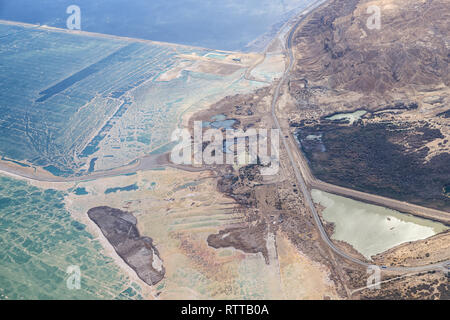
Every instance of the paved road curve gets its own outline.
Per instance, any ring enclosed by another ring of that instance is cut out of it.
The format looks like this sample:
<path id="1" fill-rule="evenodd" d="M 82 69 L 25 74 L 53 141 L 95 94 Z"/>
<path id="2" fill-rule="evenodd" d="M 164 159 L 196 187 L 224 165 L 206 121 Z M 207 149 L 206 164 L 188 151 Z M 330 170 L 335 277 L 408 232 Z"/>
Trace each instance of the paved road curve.
<path id="1" fill-rule="evenodd" d="M 300 186 L 305 199 L 305 201 L 311 212 L 318 228 L 322 239 L 336 254 L 352 262 L 365 267 L 371 266 L 371 264 L 351 256 L 337 248 L 330 239 L 325 231 L 310 194 L 305 182 L 292 153 L 291 149 L 288 144 L 287 139 L 284 134 L 281 134 L 282 142 L 287 153 L 296 177 Z M 292 46 L 292 39 L 300 23 L 304 21 L 307 15 L 304 15 L 295 25 L 290 32 L 287 42 L 287 52 L 289 56 L 289 65 L 275 90 L 271 106 L 272 110 L 272 117 L 277 129 L 283 132 L 276 114 L 276 108 L 280 92 L 280 91 L 293 68 L 295 61 Z M 407 272 L 416 272 L 434 270 L 445 270 L 446 266 L 450 263 L 450 260 L 425 266 L 409 267 L 396 267 L 380 266 L 383 270 Z M 309 12 L 321 5 L 325 1 L 317 1 L 312 6 L 312 8 Z"/>

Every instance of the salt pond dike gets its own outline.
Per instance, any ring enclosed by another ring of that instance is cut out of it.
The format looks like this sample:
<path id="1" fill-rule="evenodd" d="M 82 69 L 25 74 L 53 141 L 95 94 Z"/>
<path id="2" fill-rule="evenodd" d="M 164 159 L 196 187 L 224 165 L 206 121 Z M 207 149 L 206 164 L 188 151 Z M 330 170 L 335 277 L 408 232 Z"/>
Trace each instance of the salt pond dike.
<path id="1" fill-rule="evenodd" d="M 137 228 L 137 219 L 130 213 L 108 207 L 99 207 L 88 210 L 88 217 L 97 224 L 102 232 L 118 254 L 131 268 L 135 270 L 138 276 L 149 285 L 155 285 L 163 279 L 165 274 L 165 270 L 159 257 L 159 253 L 153 244 L 153 240 L 148 237 L 141 237 Z"/>

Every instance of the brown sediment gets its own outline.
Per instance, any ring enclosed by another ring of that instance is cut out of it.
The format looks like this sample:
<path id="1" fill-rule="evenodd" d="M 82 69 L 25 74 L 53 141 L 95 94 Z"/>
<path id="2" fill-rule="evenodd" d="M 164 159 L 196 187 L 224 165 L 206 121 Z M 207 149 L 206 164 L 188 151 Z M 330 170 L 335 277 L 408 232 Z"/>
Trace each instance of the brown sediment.
<path id="1" fill-rule="evenodd" d="M 232 247 L 247 253 L 261 253 L 265 260 L 266 264 L 270 264 L 268 250 L 266 245 L 267 227 L 264 223 L 260 223 L 255 226 L 244 227 L 240 228 L 232 228 L 223 230 L 216 234 L 210 235 L 207 240 L 209 246 L 217 249 L 222 248 Z"/>
<path id="2" fill-rule="evenodd" d="M 154 245 L 152 239 L 148 237 L 141 237 L 137 228 L 137 220 L 132 214 L 121 210 L 108 207 L 99 207 L 88 210 L 88 217 L 97 224 L 102 232 L 118 254 L 137 274 L 143 281 L 150 285 L 155 285 L 163 279 L 165 274 L 165 270 L 159 255 L 158 251 Z"/>

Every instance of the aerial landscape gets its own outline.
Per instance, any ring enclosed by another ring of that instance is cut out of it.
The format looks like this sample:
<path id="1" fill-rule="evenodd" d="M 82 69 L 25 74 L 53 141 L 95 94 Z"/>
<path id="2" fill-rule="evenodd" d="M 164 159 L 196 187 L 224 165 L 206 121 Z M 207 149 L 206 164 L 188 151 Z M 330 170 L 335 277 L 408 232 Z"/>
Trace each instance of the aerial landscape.
<path id="1" fill-rule="evenodd" d="M 450 91 L 449 62 L 450 6 L 447 0 L 232 0 L 221 2 L 205 0 L 127 1 L 17 0 L 0 3 L 0 300 L 450 300 Z"/>

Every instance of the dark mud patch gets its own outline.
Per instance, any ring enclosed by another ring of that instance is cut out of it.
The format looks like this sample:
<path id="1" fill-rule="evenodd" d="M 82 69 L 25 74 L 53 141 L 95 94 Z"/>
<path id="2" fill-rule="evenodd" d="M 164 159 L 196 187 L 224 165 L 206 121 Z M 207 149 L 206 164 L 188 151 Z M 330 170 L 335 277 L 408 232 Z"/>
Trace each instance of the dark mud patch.
<path id="1" fill-rule="evenodd" d="M 443 187 L 443 192 L 445 196 L 450 198 L 450 184 L 448 184 Z"/>
<path id="2" fill-rule="evenodd" d="M 431 128 L 428 124 L 423 122 L 407 123 L 361 123 L 351 126 L 335 123 L 326 122 L 308 123 L 292 125 L 297 127 L 296 135 L 301 144 L 301 148 L 308 160 L 314 175 L 319 179 L 326 182 L 362 191 L 413 203 L 441 210 L 450 211 L 450 199 L 443 194 L 443 187 L 449 184 L 450 180 L 450 153 L 442 153 L 426 161 L 426 157 L 429 150 L 425 145 L 434 140 L 443 138 L 440 130 Z M 310 139 L 311 136 L 320 137 L 320 139 Z"/>
<path id="3" fill-rule="evenodd" d="M 159 253 L 153 244 L 153 240 L 148 237 L 141 237 L 137 228 L 137 220 L 131 213 L 108 207 L 99 207 L 88 210 L 88 217 L 97 224 L 102 232 L 118 254 L 137 274 L 143 281 L 150 285 L 155 285 L 163 279 L 166 271 L 162 265 Z"/>
<path id="4" fill-rule="evenodd" d="M 218 182 L 218 190 L 232 198 L 241 206 L 246 208 L 257 207 L 257 202 L 253 188 L 261 183 L 260 169 L 258 165 L 248 165 L 248 166 L 240 168 L 237 174 L 232 173 L 231 171 L 223 175 Z"/>
<path id="5" fill-rule="evenodd" d="M 438 117 L 446 118 L 446 119 L 450 118 L 450 109 L 448 110 L 447 110 L 441 113 L 437 114 Z"/>
<path id="6" fill-rule="evenodd" d="M 259 225 L 241 228 L 232 228 L 221 231 L 217 234 L 210 235 L 207 240 L 208 244 L 215 249 L 231 247 L 247 253 L 261 253 L 265 260 L 266 264 L 269 264 L 269 257 L 268 250 L 266 245 L 267 227 L 265 224 L 261 223 Z"/>

